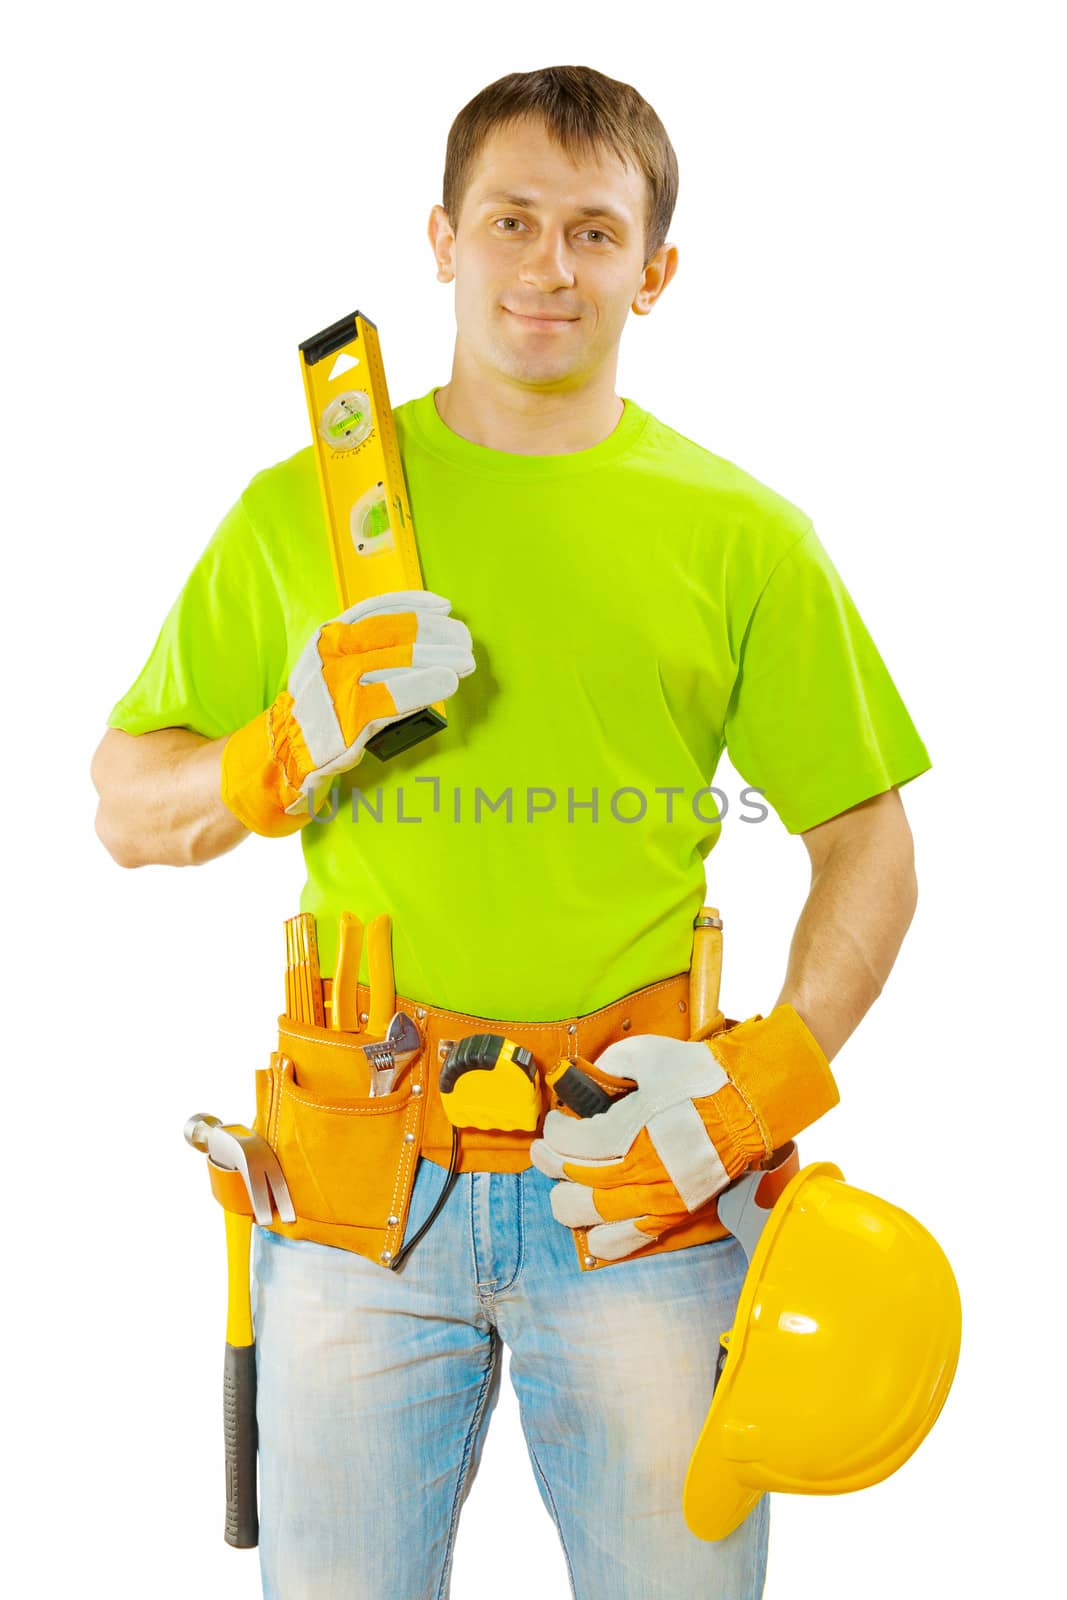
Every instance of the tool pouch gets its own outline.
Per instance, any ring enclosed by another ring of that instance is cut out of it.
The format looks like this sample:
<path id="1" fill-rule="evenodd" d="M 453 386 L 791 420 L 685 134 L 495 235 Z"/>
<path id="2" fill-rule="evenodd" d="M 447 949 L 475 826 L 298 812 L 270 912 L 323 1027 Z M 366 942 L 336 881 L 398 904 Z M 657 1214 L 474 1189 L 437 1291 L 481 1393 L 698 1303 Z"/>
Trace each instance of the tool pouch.
<path id="1" fill-rule="evenodd" d="M 368 1063 L 360 1046 L 378 1037 L 367 1033 L 341 1033 L 283 1016 L 279 1018 L 279 1048 L 271 1054 L 269 1067 L 257 1071 L 255 1130 L 272 1146 L 281 1164 L 297 1216 L 296 1223 L 271 1222 L 271 1231 L 293 1238 L 304 1238 L 354 1251 L 386 1266 L 402 1242 L 422 1134 L 425 1109 L 425 1050 L 410 1063 L 396 1092 L 372 1098 Z"/>

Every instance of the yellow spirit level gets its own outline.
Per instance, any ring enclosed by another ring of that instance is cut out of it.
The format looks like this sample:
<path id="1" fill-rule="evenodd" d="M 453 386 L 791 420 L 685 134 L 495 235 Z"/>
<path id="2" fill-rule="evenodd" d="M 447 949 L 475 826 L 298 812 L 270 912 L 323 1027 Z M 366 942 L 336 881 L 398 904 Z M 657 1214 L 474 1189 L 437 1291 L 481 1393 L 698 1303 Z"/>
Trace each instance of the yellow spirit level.
<path id="1" fill-rule="evenodd" d="M 300 345 L 305 390 L 341 611 L 370 596 L 392 591 L 424 588 L 376 325 L 356 310 Z M 448 725 L 442 701 L 386 726 L 370 739 L 365 748 L 384 761 Z"/>

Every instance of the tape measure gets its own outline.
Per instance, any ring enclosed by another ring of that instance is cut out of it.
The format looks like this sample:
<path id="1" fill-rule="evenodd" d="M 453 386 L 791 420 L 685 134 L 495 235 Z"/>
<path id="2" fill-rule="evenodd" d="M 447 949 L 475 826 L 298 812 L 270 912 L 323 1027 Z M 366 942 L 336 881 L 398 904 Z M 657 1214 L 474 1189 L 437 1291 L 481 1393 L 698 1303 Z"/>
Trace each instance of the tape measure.
<path id="1" fill-rule="evenodd" d="M 541 1109 L 537 1066 L 529 1050 L 500 1035 L 488 1033 L 468 1036 L 450 1046 L 440 1069 L 439 1086 L 443 1109 L 454 1126 L 487 1129 L 536 1129 Z M 558 1101 L 583 1117 L 597 1114 L 611 1106 L 613 1097 L 572 1061 L 565 1057 L 545 1073 L 545 1083 L 554 1089 Z"/>
<path id="2" fill-rule="evenodd" d="M 299 345 L 307 405 L 341 611 L 366 598 L 394 590 L 424 589 L 414 530 L 375 324 L 357 310 Z M 385 761 L 448 725 L 442 701 L 384 727 L 367 742 L 366 749 Z"/>
<path id="3" fill-rule="evenodd" d="M 536 1128 L 541 1110 L 537 1068 L 530 1051 L 501 1035 L 485 1033 L 465 1036 L 450 1047 L 440 1069 L 439 1086 L 441 1102 L 447 1116 L 455 1127 L 504 1130 Z"/>

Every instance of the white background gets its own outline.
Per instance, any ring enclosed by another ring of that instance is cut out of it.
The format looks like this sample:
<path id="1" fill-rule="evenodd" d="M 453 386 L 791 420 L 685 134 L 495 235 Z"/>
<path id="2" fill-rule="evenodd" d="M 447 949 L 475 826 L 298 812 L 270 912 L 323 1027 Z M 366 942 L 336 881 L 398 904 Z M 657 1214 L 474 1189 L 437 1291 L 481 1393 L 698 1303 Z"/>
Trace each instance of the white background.
<path id="1" fill-rule="evenodd" d="M 251 474 L 308 442 L 296 344 L 357 305 L 378 322 L 394 405 L 449 378 L 453 290 L 436 282 L 426 231 L 452 117 L 483 85 L 512 70 L 581 62 L 634 84 L 660 112 L 680 158 L 679 272 L 650 318 L 630 318 L 617 390 L 783 493 L 812 516 L 930 749 L 934 768 L 902 792 L 916 842 L 921 901 L 885 993 L 834 1063 L 843 1103 L 802 1138 L 802 1160 L 834 1159 L 851 1182 L 892 1199 L 927 1223 L 954 1263 L 965 1307 L 963 1358 L 944 1414 L 920 1452 L 886 1484 L 838 1499 L 774 1498 L 767 1600 L 1043 1593 L 1058 1563 L 1062 1342 L 1053 1307 L 1062 1279 L 1058 1161 L 1062 694 L 1052 692 L 1062 624 L 1063 438 L 1062 66 L 1051 5 L 597 5 L 341 6 L 55 4 L 8 28 L 2 104 L 8 224 L 4 310 L 6 561 L 17 569 L 4 594 L 7 942 L 5 1438 L 18 1506 L 4 1564 L 33 1561 L 16 1593 L 237 1600 L 259 1594 L 256 1556 L 224 1546 L 220 1392 L 225 1294 L 222 1219 L 180 1131 L 194 1109 L 250 1119 L 252 1070 L 264 1062 L 279 1001 L 281 920 L 298 907 L 300 844 L 256 839 L 204 869 L 120 871 L 95 838 L 89 763 L 111 705 L 133 680 L 188 569 Z M 459 1534 L 452 1593 L 461 1600 L 566 1600 L 566 1576 L 506 1385 Z M 808 879 L 805 849 L 776 822 L 745 830 L 727 821 L 709 866 L 710 894 L 727 918 L 724 1003 L 741 1018 L 773 1002 Z"/>

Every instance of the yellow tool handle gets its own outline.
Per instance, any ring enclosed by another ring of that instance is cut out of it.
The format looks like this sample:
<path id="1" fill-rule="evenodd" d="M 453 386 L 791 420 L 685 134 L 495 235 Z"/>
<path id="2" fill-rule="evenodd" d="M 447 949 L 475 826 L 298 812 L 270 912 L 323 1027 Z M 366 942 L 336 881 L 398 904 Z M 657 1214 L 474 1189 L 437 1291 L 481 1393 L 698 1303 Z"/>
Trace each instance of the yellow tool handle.
<path id="1" fill-rule="evenodd" d="M 360 1029 L 357 988 L 364 933 L 363 921 L 354 914 L 346 911 L 341 914 L 339 925 L 338 947 L 331 993 L 331 1025 L 333 1029 L 356 1032 Z"/>
<path id="2" fill-rule="evenodd" d="M 381 913 L 367 925 L 368 960 L 370 995 L 370 1009 L 367 1028 L 371 1034 L 385 1034 L 396 1008 L 395 985 L 391 945 L 391 920 L 388 913 Z"/>
<path id="3" fill-rule="evenodd" d="M 252 1548 L 258 1544 L 256 1382 L 256 1371 L 249 1274 L 252 1216 L 225 1211 L 228 1277 L 227 1327 L 224 1372 L 224 1417 L 226 1492 L 225 1541 L 234 1548 Z"/>

